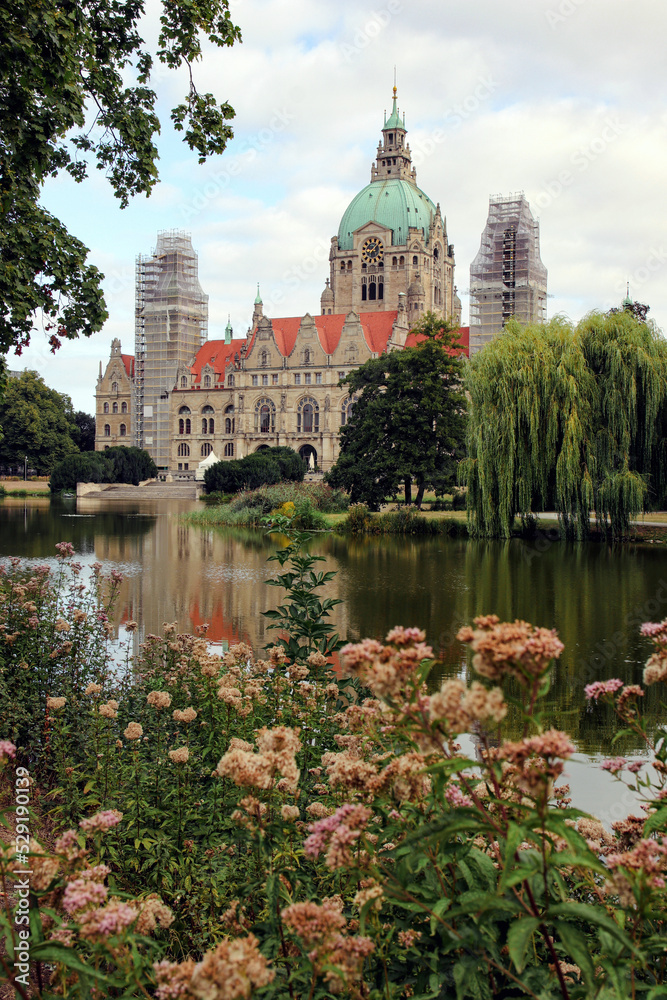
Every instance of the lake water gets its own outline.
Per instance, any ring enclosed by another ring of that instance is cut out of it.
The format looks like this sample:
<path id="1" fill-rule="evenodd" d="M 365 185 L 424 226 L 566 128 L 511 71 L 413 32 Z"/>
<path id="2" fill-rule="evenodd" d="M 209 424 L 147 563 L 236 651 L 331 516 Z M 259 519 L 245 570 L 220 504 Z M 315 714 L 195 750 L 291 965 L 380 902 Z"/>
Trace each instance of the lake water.
<path id="1" fill-rule="evenodd" d="M 580 752 L 569 768 L 575 803 L 609 820 L 627 814 L 633 798 L 598 768 L 600 759 L 609 755 L 641 756 L 641 746 L 630 742 L 611 748 L 614 720 L 607 710 L 585 704 L 584 684 L 616 675 L 628 682 L 640 682 L 643 665 L 652 648 L 637 632 L 640 622 L 667 617 L 667 551 L 664 545 L 609 546 L 601 543 L 570 544 L 541 537 L 534 542 L 477 542 L 439 538 L 366 537 L 352 538 L 322 533 L 311 548 L 326 559 L 319 567 L 338 571 L 324 594 L 342 599 L 331 617 L 342 638 L 383 637 L 394 624 L 419 625 L 441 658 L 440 672 L 451 675 L 467 670 L 466 652 L 454 638 L 458 629 L 479 613 L 494 613 L 504 620 L 519 618 L 557 629 L 567 648 L 555 671 L 549 702 L 549 722 L 572 733 Z M 216 642 L 247 641 L 256 651 L 272 640 L 261 612 L 275 606 L 282 593 L 264 582 L 277 571 L 266 559 L 275 543 L 258 532 L 203 528 L 182 523 L 179 513 L 197 506 L 195 502 L 125 502 L 88 499 L 77 501 L 8 498 L 0 502 L 0 558 L 15 556 L 43 561 L 54 556 L 56 541 L 72 541 L 80 562 L 102 562 L 106 573 L 113 568 L 123 572 L 116 624 L 122 636 L 124 621 L 139 621 L 136 643 L 149 633 L 160 633 L 163 622 L 177 622 L 179 631 L 191 631 L 202 622 L 210 623 L 209 637 Z M 651 719 L 658 720 L 658 690 L 649 688 L 645 702 Z"/>

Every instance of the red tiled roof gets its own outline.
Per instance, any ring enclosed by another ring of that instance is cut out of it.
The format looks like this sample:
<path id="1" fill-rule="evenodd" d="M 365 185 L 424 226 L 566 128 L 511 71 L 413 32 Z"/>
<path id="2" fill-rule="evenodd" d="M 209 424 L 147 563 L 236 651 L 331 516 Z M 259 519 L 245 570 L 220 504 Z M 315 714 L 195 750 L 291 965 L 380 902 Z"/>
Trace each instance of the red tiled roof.
<path id="1" fill-rule="evenodd" d="M 392 328 L 397 316 L 397 311 L 360 313 L 360 320 L 366 343 L 371 351 L 379 354 L 383 352 L 391 335 Z M 321 345 L 326 354 L 332 354 L 338 345 L 347 314 L 332 314 L 313 316 Z M 274 336 L 280 353 L 287 357 L 293 350 L 302 321 L 302 317 L 271 319 Z"/>
<path id="2" fill-rule="evenodd" d="M 218 384 L 222 383 L 225 371 L 225 367 L 228 362 L 232 362 L 236 352 L 240 355 L 241 349 L 246 343 L 246 339 L 234 339 L 228 344 L 221 340 L 214 340 L 206 341 L 200 348 L 196 355 L 191 371 L 195 376 L 194 384 L 201 383 L 202 369 L 208 364 L 216 374 L 221 376 Z"/>
<path id="3" fill-rule="evenodd" d="M 453 353 L 463 353 L 466 357 L 469 356 L 469 327 L 461 327 L 456 332 L 456 336 L 458 340 L 462 345 L 462 349 L 456 351 Z M 405 347 L 413 347 L 424 340 L 425 336 L 420 336 L 410 333 L 408 336 Z"/>
<path id="4" fill-rule="evenodd" d="M 244 339 L 233 339 L 229 345 L 220 340 L 208 340 L 198 351 L 191 371 L 195 376 L 194 384 L 201 384 L 202 370 L 208 363 L 220 377 L 218 384 L 222 385 L 226 364 L 231 363 L 234 357 L 248 342 Z M 395 311 L 360 313 L 360 321 L 364 337 L 370 351 L 379 355 L 386 350 L 397 315 Z M 313 316 L 322 349 L 330 356 L 337 348 L 346 318 L 345 313 Z M 278 349 L 283 356 L 289 356 L 293 350 L 302 321 L 302 317 L 289 317 L 270 320 Z M 467 356 L 469 352 L 469 327 L 461 327 L 458 332 L 458 337 L 463 346 L 463 352 Z M 407 347 L 415 346 L 423 338 L 410 334 L 406 343 Z M 249 354 L 254 343 L 255 333 L 247 347 Z"/>
<path id="5" fill-rule="evenodd" d="M 127 374 L 129 378 L 134 378 L 134 370 L 135 358 L 131 355 L 121 354 L 121 358 L 125 368 Z"/>

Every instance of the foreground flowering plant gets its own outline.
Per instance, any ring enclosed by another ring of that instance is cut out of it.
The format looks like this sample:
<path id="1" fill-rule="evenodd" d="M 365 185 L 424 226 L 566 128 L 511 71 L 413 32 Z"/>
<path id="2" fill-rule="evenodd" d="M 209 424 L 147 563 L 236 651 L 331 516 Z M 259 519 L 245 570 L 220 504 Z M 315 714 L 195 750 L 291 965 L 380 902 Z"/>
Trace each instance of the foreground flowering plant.
<path id="1" fill-rule="evenodd" d="M 642 688 L 619 681 L 597 682 L 586 689 L 594 712 L 601 701 L 612 703 L 627 730 L 643 742 L 654 768 L 646 774 L 620 756 L 605 763 L 618 780 L 630 780 L 640 811 L 609 828 L 571 806 L 564 773 L 575 746 L 541 708 L 562 645 L 554 631 L 484 615 L 458 633 L 471 655 L 468 675 L 432 680 L 433 653 L 420 629 L 394 627 L 383 642 L 370 638 L 342 649 L 342 672 L 334 676 L 326 656 L 307 641 L 293 658 L 287 640 L 258 657 L 242 642 L 220 656 L 211 653 L 204 634 L 183 635 L 167 622 L 162 636 L 147 636 L 129 682 L 102 672 L 79 692 L 51 683 L 40 752 L 41 801 L 62 825 L 48 849 L 33 842 L 31 891 L 33 979 L 29 991 L 13 980 L 20 996 L 107 996 L 231 1000 L 253 997 L 318 1000 L 336 995 L 361 1000 L 410 998 L 610 998 L 666 996 L 667 769 L 662 733 L 649 730 L 641 714 Z M 11 979 L 16 940 L 11 875 L 18 865 L 9 847 L 0 857 L 6 899 L 4 969 Z M 643 684 L 663 684 L 667 678 L 667 622 L 645 631 L 655 645 Z M 5 738 L 0 741 L 0 767 L 6 777 L 23 759 L 21 746 Z M 64 826 L 64 800 L 79 803 L 75 826 Z M 474 741 L 475 758 L 464 756 L 459 741 L 464 736 Z M 78 738 L 72 742 L 66 719 L 77 712 Z"/>

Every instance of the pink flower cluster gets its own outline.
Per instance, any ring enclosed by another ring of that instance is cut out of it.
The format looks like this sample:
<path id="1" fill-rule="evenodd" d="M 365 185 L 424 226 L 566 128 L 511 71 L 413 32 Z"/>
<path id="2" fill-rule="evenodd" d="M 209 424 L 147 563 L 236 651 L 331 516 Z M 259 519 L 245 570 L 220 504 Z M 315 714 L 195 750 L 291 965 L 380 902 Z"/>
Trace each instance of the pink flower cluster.
<path id="1" fill-rule="evenodd" d="M 626 758 L 620 757 L 608 759 L 601 764 L 601 769 L 615 773 L 624 769 L 628 762 Z"/>
<path id="2" fill-rule="evenodd" d="M 64 891 L 63 902 L 64 909 L 70 914 L 77 913 L 92 904 L 97 904 L 106 900 L 109 891 L 105 885 L 86 879 L 79 878 L 69 883 Z"/>
<path id="3" fill-rule="evenodd" d="M 325 860 L 328 867 L 335 870 L 353 864 L 354 859 L 351 848 L 359 839 L 372 815 L 372 811 L 364 806 L 347 803 L 339 808 L 331 815 L 319 820 L 308 827 L 309 835 L 304 843 L 304 849 L 307 856 L 314 858 L 326 852 Z"/>
<path id="4" fill-rule="evenodd" d="M 473 805 L 472 799 L 463 793 L 458 785 L 454 784 L 449 784 L 445 790 L 444 796 L 451 806 L 456 807 L 469 807 Z"/>
<path id="5" fill-rule="evenodd" d="M 598 681 L 586 686 L 584 692 L 587 699 L 597 700 L 602 696 L 608 694 L 613 694 L 623 687 L 623 681 L 617 678 L 604 681 Z"/>
<path id="6" fill-rule="evenodd" d="M 506 675 L 513 676 L 522 684 L 529 678 L 541 677 L 546 671 L 552 660 L 559 658 L 564 647 L 555 630 L 536 627 L 527 622 L 518 619 L 513 622 L 501 622 L 496 615 L 476 616 L 473 628 L 467 626 L 458 631 L 457 638 L 470 646 L 474 653 L 473 667 L 480 675 L 495 681 Z"/>
<path id="7" fill-rule="evenodd" d="M 0 740 L 0 763 L 1 763 L 10 758 L 15 758 L 16 747 L 10 740 Z"/>
<path id="8" fill-rule="evenodd" d="M 667 642 L 667 619 L 666 619 L 658 623 L 648 622 L 643 623 L 640 629 L 640 635 L 651 638 L 655 641 Z"/>
<path id="9" fill-rule="evenodd" d="M 99 812 L 91 817 L 82 820 L 79 825 L 81 829 L 89 835 L 93 835 L 97 833 L 104 833 L 118 824 L 123 819 L 123 813 L 116 810 L 106 810 Z"/>
<path id="10" fill-rule="evenodd" d="M 72 543 L 66 542 L 60 542 L 56 543 L 55 547 L 58 553 L 58 557 L 63 559 L 74 556 L 74 547 Z"/>
<path id="11" fill-rule="evenodd" d="M 345 672 L 359 677 L 363 684 L 367 685 L 377 697 L 383 698 L 398 696 L 412 678 L 423 660 L 433 658 L 433 649 L 424 643 L 424 633 L 416 628 L 404 628 L 400 626 L 393 629 L 388 633 L 387 642 L 393 645 L 385 645 L 373 639 L 365 639 L 360 643 L 346 645 L 341 651 Z"/>

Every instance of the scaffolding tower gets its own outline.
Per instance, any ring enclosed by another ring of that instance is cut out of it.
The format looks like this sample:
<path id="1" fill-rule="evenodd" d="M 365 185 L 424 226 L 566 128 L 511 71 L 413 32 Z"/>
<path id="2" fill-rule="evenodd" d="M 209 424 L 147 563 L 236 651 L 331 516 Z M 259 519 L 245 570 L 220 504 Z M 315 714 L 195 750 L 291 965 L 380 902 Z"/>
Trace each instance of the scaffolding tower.
<path id="1" fill-rule="evenodd" d="M 149 255 L 139 255 L 136 260 L 135 319 L 135 381 L 133 407 L 135 444 L 149 452 L 160 470 L 168 469 L 170 464 L 170 431 L 169 394 L 174 387 L 179 366 L 188 365 L 208 336 L 208 296 L 203 293 L 198 278 L 198 257 L 192 246 L 190 234 L 174 230 L 158 233 L 156 249 Z"/>
<path id="2" fill-rule="evenodd" d="M 510 318 L 514 317 L 523 323 L 546 321 L 547 271 L 540 258 L 539 223 L 533 217 L 527 200 L 521 192 L 513 195 L 490 197 L 487 223 L 482 234 L 480 248 L 470 268 L 470 354 L 479 351 L 499 333 Z"/>

